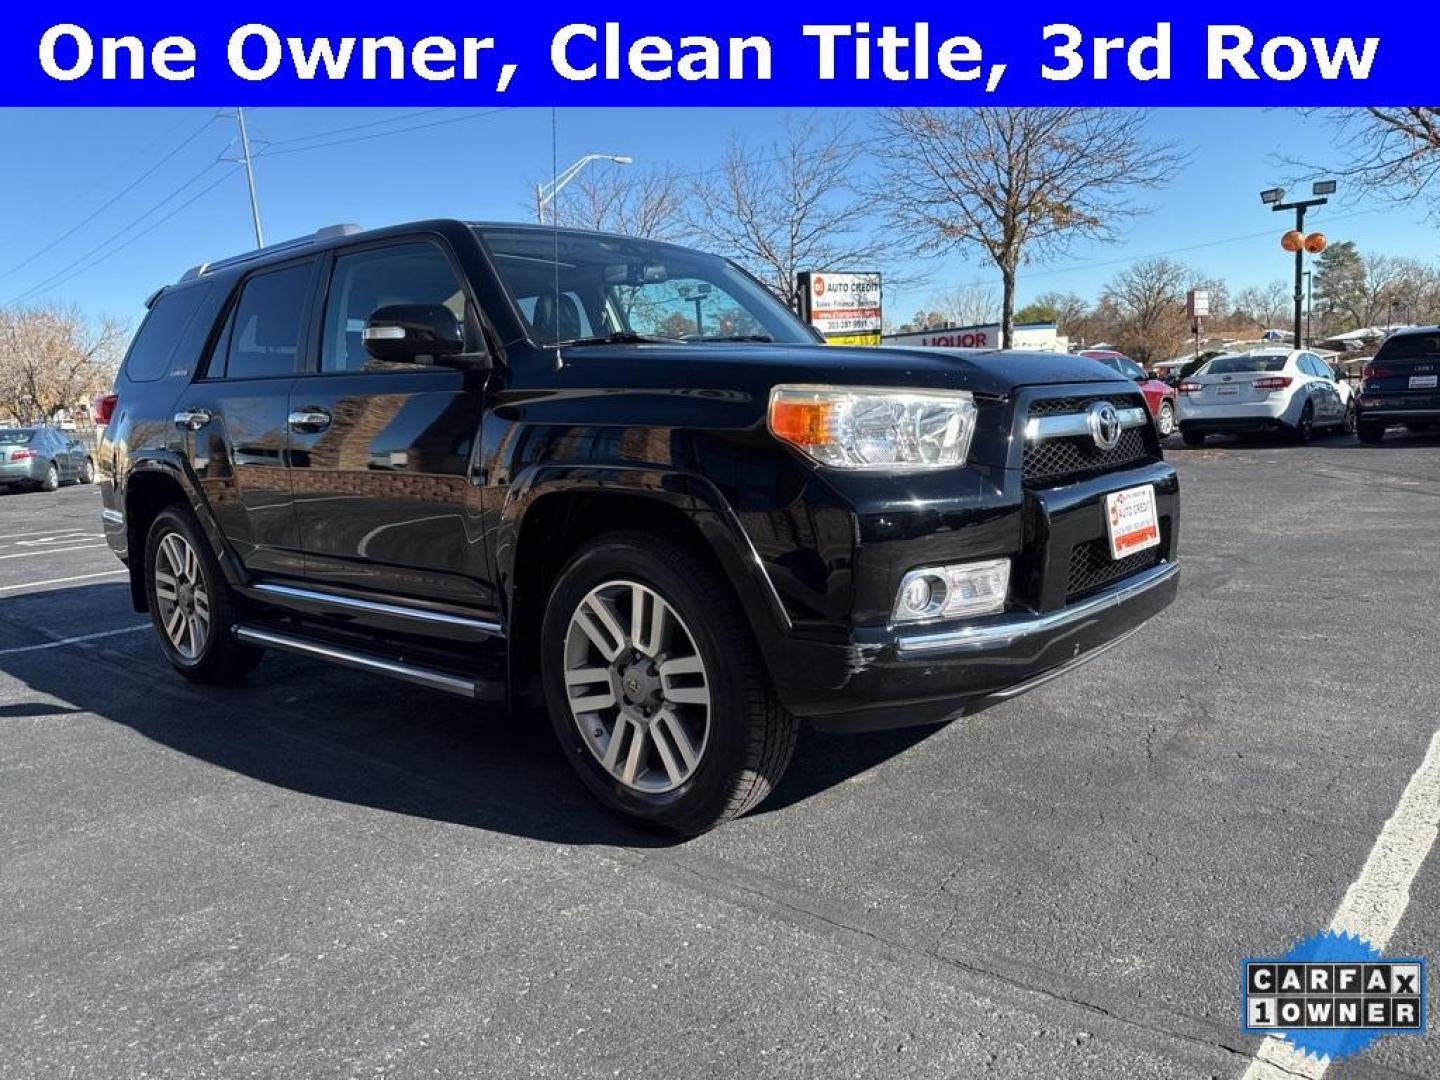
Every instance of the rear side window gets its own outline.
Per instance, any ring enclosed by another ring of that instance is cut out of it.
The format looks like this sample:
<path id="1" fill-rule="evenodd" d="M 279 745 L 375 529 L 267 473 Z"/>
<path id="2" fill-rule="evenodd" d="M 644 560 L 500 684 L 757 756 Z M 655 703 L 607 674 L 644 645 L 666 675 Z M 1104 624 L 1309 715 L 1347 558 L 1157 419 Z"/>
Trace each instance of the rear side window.
<path id="1" fill-rule="evenodd" d="M 287 375 L 295 372 L 303 317 L 311 275 L 311 262 L 258 274 L 246 280 L 234 311 L 224 377 L 232 379 Z"/>
<path id="2" fill-rule="evenodd" d="M 1440 358 L 1440 332 L 1418 333 L 1393 336 L 1383 344 L 1377 355 L 1377 360 L 1403 360 L 1429 358 L 1433 359 Z"/>
<path id="3" fill-rule="evenodd" d="M 133 382 L 153 381 L 167 374 L 178 344 L 193 322 L 210 290 L 207 284 L 162 293 L 146 315 L 128 350 L 123 369 L 125 376 Z"/>

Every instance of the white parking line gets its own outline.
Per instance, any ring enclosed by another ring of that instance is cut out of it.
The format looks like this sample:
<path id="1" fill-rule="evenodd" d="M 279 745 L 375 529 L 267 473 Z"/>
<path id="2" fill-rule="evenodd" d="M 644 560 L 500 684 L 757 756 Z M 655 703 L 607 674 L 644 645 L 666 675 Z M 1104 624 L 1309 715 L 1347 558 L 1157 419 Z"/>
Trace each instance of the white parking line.
<path id="1" fill-rule="evenodd" d="M 88 543 L 68 546 L 60 549 L 14 553 L 0 555 L 0 559 L 9 559 L 25 557 L 46 556 L 53 556 L 59 553 L 90 548 L 107 547 L 105 543 Z"/>
<path id="2" fill-rule="evenodd" d="M 122 568 L 102 572 L 78 575 L 68 577 L 8 585 L 0 585 L 0 592 L 4 592 L 91 579 L 119 575 L 127 575 L 129 570 Z"/>
<path id="3" fill-rule="evenodd" d="M 69 645 L 118 635 L 148 628 L 152 625 L 148 621 L 121 628 L 72 637 L 32 645 L 0 649 L 0 656 L 10 655 L 57 648 Z"/>
<path id="4" fill-rule="evenodd" d="M 1351 933 L 1368 940 L 1376 949 L 1383 950 L 1408 907 L 1412 883 L 1440 832 L 1440 730 L 1430 740 L 1426 755 L 1408 783 L 1395 810 L 1381 831 L 1358 878 L 1347 890 L 1329 925 L 1330 931 Z M 1243 1075 L 1243 1080 L 1292 1080 L 1296 1075 L 1314 1080 L 1324 1076 L 1330 1063 L 1328 1058 L 1318 1060 L 1296 1051 L 1292 1044 L 1272 1035 L 1263 1040 L 1252 1062 Z"/>
<path id="5" fill-rule="evenodd" d="M 42 535 L 58 535 L 86 531 L 81 528 L 73 528 L 71 529 L 55 529 L 37 530 L 0 535 L 0 540 L 6 540 L 23 537 Z"/>

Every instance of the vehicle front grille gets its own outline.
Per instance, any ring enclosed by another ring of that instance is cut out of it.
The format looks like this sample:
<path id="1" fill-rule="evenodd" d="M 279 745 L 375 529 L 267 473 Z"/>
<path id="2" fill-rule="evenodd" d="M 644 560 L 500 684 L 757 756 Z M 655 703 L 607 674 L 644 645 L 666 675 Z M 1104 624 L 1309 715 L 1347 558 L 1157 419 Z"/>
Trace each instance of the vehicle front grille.
<path id="1" fill-rule="evenodd" d="M 1027 444 L 1024 453 L 1023 479 L 1028 484 L 1051 483 L 1087 474 L 1114 470 L 1153 457 L 1144 428 L 1125 429 L 1115 449 L 1102 451 L 1089 436 L 1052 439 Z"/>
<path id="2" fill-rule="evenodd" d="M 1095 401 L 1107 400 L 1118 409 L 1134 407 L 1143 404 L 1141 397 L 1121 396 L 1097 396 L 1048 398 L 1035 400 L 1029 405 L 1028 416 L 1034 417 L 1082 412 Z"/>
<path id="3" fill-rule="evenodd" d="M 1118 560 L 1111 557 L 1108 539 L 1101 538 L 1078 544 L 1072 548 L 1067 581 L 1066 603 L 1077 600 L 1124 578 L 1157 565 L 1161 561 L 1163 544 Z"/>

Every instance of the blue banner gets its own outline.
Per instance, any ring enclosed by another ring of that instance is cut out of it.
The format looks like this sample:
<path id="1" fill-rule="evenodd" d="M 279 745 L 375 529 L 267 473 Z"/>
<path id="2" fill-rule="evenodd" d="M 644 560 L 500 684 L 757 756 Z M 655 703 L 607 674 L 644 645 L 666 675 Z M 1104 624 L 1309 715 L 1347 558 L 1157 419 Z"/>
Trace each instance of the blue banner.
<path id="1" fill-rule="evenodd" d="M 251 4 L 138 8 L 82 0 L 12 8 L 0 63 L 1 105 L 653 105 L 795 106 L 918 105 L 1402 105 L 1432 98 L 1433 45 L 1410 8 L 1325 1 L 1258 12 L 1256 5 L 1044 4 L 953 9 L 932 3 L 788 5 L 583 5 L 572 2 L 457 12 L 453 6 L 400 8 L 390 3 Z"/>

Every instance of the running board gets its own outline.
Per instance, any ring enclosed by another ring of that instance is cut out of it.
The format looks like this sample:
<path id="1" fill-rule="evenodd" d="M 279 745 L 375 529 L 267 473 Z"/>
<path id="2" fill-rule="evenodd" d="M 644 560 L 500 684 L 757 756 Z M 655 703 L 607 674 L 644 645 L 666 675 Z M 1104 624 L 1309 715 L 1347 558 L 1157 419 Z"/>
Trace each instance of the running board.
<path id="1" fill-rule="evenodd" d="M 274 648 L 330 662 L 338 665 L 383 675 L 474 700 L 485 701 L 502 701 L 505 696 L 503 680 L 496 679 L 473 678 L 378 656 L 326 642 L 260 627 L 241 624 L 234 628 L 235 637 L 243 643 L 268 648 Z"/>

